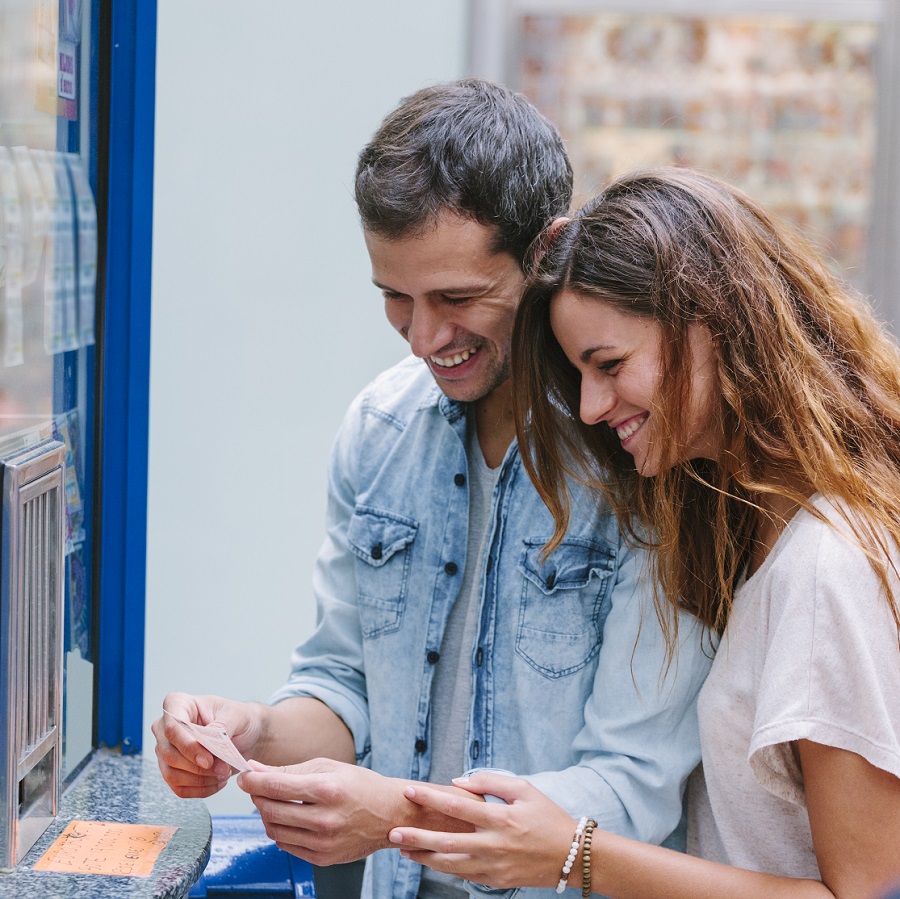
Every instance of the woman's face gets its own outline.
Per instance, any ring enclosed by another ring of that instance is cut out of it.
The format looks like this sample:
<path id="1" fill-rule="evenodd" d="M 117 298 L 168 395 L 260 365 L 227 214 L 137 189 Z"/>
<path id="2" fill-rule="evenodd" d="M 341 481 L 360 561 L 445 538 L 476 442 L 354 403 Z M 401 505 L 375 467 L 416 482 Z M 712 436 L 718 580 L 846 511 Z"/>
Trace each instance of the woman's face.
<path id="1" fill-rule="evenodd" d="M 661 427 L 657 402 L 663 365 L 661 326 L 652 318 L 624 313 L 608 302 L 564 289 L 552 299 L 550 309 L 551 327 L 565 355 L 581 375 L 580 418 L 588 425 L 606 422 L 618 435 L 622 448 L 632 455 L 638 472 L 647 477 L 658 474 L 661 463 L 660 441 L 667 430 Z M 695 458 L 716 458 L 719 448 L 713 416 L 719 402 L 713 343 L 707 330 L 699 324 L 690 324 L 688 334 L 688 346 L 692 356 L 689 401 L 682 420 L 685 445 L 679 461 Z"/>

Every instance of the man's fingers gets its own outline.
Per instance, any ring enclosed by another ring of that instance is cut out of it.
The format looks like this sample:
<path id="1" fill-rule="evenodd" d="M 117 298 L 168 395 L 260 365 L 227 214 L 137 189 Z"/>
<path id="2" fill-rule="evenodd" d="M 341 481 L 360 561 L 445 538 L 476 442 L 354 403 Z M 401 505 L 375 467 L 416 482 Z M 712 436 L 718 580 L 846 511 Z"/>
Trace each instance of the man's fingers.
<path id="1" fill-rule="evenodd" d="M 274 840 L 275 844 L 282 850 L 307 861 L 314 865 L 327 866 L 357 859 L 352 853 L 348 855 L 346 852 L 338 852 L 328 849 L 321 851 L 314 850 L 308 846 L 288 841 Z"/>
<path id="2" fill-rule="evenodd" d="M 214 792 L 224 786 L 230 778 L 226 775 L 222 775 L 206 773 L 197 773 L 179 768 L 169 766 L 163 760 L 159 758 L 159 769 L 164 780 L 171 788 L 182 787 L 197 787 L 210 789 Z"/>
<path id="3" fill-rule="evenodd" d="M 177 786 L 169 785 L 172 790 L 179 798 L 190 799 L 206 799 L 214 795 L 224 787 L 225 783 L 217 783 L 212 786 Z"/>
<path id="4" fill-rule="evenodd" d="M 316 831 L 321 829 L 321 812 L 315 822 L 311 820 L 313 809 L 317 810 L 315 806 L 308 806 L 299 801 L 272 800 L 258 795 L 252 795 L 252 800 L 266 824 L 282 825 L 304 830 Z"/>
<path id="5" fill-rule="evenodd" d="M 348 847 L 346 832 L 314 806 L 306 806 L 299 803 L 281 802 L 254 796 L 253 801 L 261 815 L 267 836 L 281 849 L 318 865 L 328 865 L 355 858 L 352 847 Z"/>
<path id="6" fill-rule="evenodd" d="M 202 775 L 196 775 L 176 769 L 171 769 L 161 763 L 160 768 L 164 781 L 180 798 L 206 798 L 221 790 L 227 784 L 227 778 L 218 778 L 214 776 Z"/>
<path id="7" fill-rule="evenodd" d="M 172 768 L 184 770 L 193 773 L 207 772 L 219 778 L 229 776 L 232 768 L 225 762 L 217 758 L 192 737 L 187 728 L 172 716 L 166 714 L 154 724 L 152 729 L 157 738 L 157 756 Z"/>
<path id="8" fill-rule="evenodd" d="M 323 791 L 322 779 L 316 775 L 311 776 L 286 773 L 279 769 L 272 768 L 262 771 L 254 770 L 242 773 L 237 781 L 240 788 L 254 797 L 262 797 L 283 802 L 320 802 L 326 799 L 334 799 L 334 788 Z"/>

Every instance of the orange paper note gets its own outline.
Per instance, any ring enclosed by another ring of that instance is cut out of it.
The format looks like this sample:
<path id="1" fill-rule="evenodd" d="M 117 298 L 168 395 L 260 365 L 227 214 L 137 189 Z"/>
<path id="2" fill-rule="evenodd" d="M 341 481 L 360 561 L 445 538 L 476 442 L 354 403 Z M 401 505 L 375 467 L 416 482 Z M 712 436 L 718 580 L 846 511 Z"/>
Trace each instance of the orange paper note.
<path id="1" fill-rule="evenodd" d="M 34 870 L 124 876 L 149 876 L 157 858 L 178 827 L 75 820 L 70 823 L 34 866 Z"/>

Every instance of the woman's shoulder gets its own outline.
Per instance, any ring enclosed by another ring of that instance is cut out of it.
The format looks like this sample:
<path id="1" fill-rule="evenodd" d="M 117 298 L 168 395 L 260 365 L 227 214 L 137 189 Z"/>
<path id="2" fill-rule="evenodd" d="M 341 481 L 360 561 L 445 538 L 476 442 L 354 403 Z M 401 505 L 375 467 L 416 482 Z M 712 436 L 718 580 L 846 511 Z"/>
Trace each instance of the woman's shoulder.
<path id="1" fill-rule="evenodd" d="M 806 559 L 815 566 L 817 572 L 847 571 L 861 568 L 872 569 L 872 552 L 877 556 L 891 555 L 896 565 L 900 559 L 898 548 L 882 526 L 867 519 L 860 513 L 850 509 L 842 499 L 826 497 L 815 493 L 810 499 L 810 509 L 800 509 L 789 522 L 772 555 L 784 572 L 794 572 L 799 575 L 810 574 L 809 570 L 798 564 L 798 560 Z M 879 542 L 880 546 L 873 543 L 873 539 Z"/>
<path id="2" fill-rule="evenodd" d="M 789 522 L 769 556 L 757 572 L 745 583 L 736 599 L 744 610 L 743 614 L 761 618 L 770 637 L 784 627 L 819 638 L 832 627 L 871 627 L 882 632 L 889 626 L 896 644 L 897 633 L 881 574 L 885 574 L 895 601 L 900 601 L 900 584 L 896 572 L 900 567 L 900 553 L 885 532 L 849 512 L 842 503 L 814 494 L 809 508 L 798 511 Z M 881 546 L 872 543 L 873 538 L 881 541 Z"/>
<path id="3" fill-rule="evenodd" d="M 885 579 L 892 592 L 894 602 L 900 602 L 900 553 L 895 543 L 883 528 L 850 511 L 841 501 L 816 495 L 811 498 L 811 508 L 800 510 L 789 523 L 776 548 L 765 586 L 772 612 L 790 619 L 805 618 L 819 638 L 832 627 L 837 632 L 849 628 L 892 633 L 891 643 L 897 644 L 897 632 L 885 587 Z"/>

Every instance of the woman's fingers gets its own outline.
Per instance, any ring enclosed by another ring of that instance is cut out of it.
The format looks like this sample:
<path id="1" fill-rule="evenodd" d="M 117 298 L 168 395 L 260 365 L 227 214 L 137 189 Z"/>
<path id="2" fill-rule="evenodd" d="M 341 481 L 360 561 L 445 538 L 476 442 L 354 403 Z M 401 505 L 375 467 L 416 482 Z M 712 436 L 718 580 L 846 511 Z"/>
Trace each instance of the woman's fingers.
<path id="1" fill-rule="evenodd" d="M 478 839 L 476 835 L 433 831 L 412 827 L 396 827 L 389 832 L 389 840 L 393 843 L 402 847 L 403 851 L 421 851 L 446 855 L 468 854 L 470 848 L 469 843 Z"/>
<path id="2" fill-rule="evenodd" d="M 405 797 L 419 805 L 454 819 L 466 822 L 477 828 L 489 828 L 495 823 L 496 808 L 492 808 L 481 800 L 471 799 L 460 793 L 435 790 L 421 784 L 407 786 L 403 791 Z"/>
<path id="3" fill-rule="evenodd" d="M 465 856 L 484 851 L 493 834 L 502 828 L 502 815 L 508 811 L 507 805 L 492 805 L 476 799 L 469 799 L 465 795 L 432 789 L 422 783 L 405 787 L 404 796 L 417 804 L 453 819 L 466 822 L 475 828 L 475 833 L 443 832 L 411 827 L 394 827 L 389 834 L 390 841 L 402 847 L 403 851 L 415 851 L 440 854 L 442 865 L 450 857 Z M 434 861 L 430 860 L 428 864 L 434 867 Z M 448 870 L 442 867 L 438 870 Z"/>
<path id="4" fill-rule="evenodd" d="M 499 798 L 509 804 L 526 798 L 537 791 L 530 783 L 522 778 L 500 773 L 481 772 L 469 776 L 465 776 L 453 779 L 452 784 L 473 793 L 484 795 L 489 794 Z"/>
<path id="5" fill-rule="evenodd" d="M 402 837 L 403 841 L 399 846 L 401 855 L 435 870 L 471 881 L 505 889 L 517 885 L 522 868 L 503 853 L 499 855 L 486 844 L 484 834 L 437 833 L 415 828 L 395 828 L 390 835 L 392 842 Z"/>

